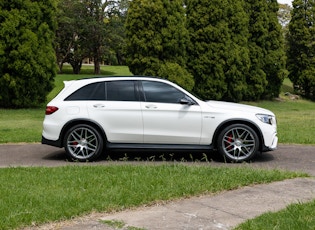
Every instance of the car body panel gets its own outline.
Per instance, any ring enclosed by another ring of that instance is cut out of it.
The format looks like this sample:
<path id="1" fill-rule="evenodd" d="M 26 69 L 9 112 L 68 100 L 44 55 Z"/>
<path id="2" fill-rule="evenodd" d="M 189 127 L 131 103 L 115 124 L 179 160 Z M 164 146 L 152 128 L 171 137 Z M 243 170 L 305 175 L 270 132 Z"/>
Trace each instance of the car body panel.
<path id="1" fill-rule="evenodd" d="M 116 142 L 135 143 L 143 143 L 143 129 L 142 114 L 140 104 L 140 102 L 108 101 L 92 101 L 87 104 L 88 112 L 89 119 L 97 121 L 102 127 L 105 131 L 108 142 L 118 143 Z"/>
<path id="2" fill-rule="evenodd" d="M 200 144 L 201 133 L 202 127 L 202 123 L 201 110 L 199 105 L 188 105 L 176 104 L 162 103 L 142 102 L 142 108 L 144 131 L 144 143 L 184 144 Z"/>

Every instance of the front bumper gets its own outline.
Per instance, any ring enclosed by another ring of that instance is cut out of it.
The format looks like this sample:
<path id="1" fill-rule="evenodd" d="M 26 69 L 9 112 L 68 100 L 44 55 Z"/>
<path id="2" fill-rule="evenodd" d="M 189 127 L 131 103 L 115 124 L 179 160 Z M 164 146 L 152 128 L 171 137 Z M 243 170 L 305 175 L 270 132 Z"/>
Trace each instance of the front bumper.
<path id="1" fill-rule="evenodd" d="M 272 151 L 277 149 L 278 141 L 277 133 L 276 135 L 275 133 L 272 140 L 272 144 L 269 146 L 264 145 L 262 149 L 263 152 Z"/>

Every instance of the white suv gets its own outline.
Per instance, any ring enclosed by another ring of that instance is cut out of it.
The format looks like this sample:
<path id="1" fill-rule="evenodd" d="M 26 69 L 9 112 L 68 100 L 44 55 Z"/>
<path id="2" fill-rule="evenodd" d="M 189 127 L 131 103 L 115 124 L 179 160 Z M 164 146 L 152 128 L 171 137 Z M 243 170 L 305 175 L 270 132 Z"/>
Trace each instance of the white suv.
<path id="1" fill-rule="evenodd" d="M 65 87 L 47 106 L 43 126 L 42 143 L 65 148 L 67 156 L 72 160 L 89 161 L 97 159 L 106 149 L 173 150 L 205 151 L 216 150 L 228 160 L 235 162 L 246 161 L 254 157 L 256 153 L 276 149 L 278 140 L 275 114 L 268 110 L 240 104 L 214 101 L 202 101 L 172 82 L 162 79 L 149 77 L 134 76 L 130 77 L 109 77 L 85 79 L 65 82 Z"/>

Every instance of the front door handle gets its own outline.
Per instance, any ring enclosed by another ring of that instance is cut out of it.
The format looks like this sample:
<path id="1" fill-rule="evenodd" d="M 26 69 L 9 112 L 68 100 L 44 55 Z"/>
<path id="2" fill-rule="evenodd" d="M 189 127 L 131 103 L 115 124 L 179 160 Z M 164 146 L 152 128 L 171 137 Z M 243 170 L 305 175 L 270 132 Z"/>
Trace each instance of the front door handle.
<path id="1" fill-rule="evenodd" d="M 156 109 L 157 107 L 157 106 L 153 104 L 150 104 L 145 106 L 147 109 Z"/>

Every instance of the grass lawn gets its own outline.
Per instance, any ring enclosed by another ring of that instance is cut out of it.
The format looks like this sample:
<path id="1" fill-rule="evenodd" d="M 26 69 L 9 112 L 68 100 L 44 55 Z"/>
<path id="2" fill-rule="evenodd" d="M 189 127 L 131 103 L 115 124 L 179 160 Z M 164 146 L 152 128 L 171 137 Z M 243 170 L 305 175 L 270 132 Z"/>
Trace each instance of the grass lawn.
<path id="1" fill-rule="evenodd" d="M 6 168 L 0 169 L 0 229 L 14 229 L 24 226 L 52 221 L 69 219 L 75 216 L 87 214 L 93 211 L 98 212 L 106 212 L 115 211 L 146 204 L 151 204 L 166 200 L 194 196 L 192 195 L 217 193 L 224 190 L 229 190 L 252 184 L 265 183 L 307 175 L 298 173 L 272 170 L 253 169 L 245 165 L 238 167 L 210 167 L 210 165 L 184 165 L 180 163 L 158 165 L 146 164 L 133 165 L 127 164 L 100 166 L 85 164 L 78 166 L 71 166 L 51 168 L 42 167 L 14 168 Z"/>
<path id="2" fill-rule="evenodd" d="M 252 102 L 247 104 L 249 104 L 269 109 L 275 113 L 277 118 L 278 131 L 279 143 L 304 144 L 310 144 L 314 145 L 315 143 L 314 132 L 315 134 L 315 103 L 310 101 L 304 100 L 300 100 L 298 101 L 286 101 L 280 102 L 274 101 L 270 101 Z"/>
<path id="3" fill-rule="evenodd" d="M 236 230 L 260 230 L 265 229 L 294 230 L 311 230 L 315 229 L 315 200 L 304 204 L 294 204 L 290 205 L 285 209 L 275 213 L 271 212 L 266 213 L 252 220 L 249 220 L 242 224 L 237 227 Z"/>
<path id="4" fill-rule="evenodd" d="M 315 103 L 311 101 L 301 99 L 297 100 L 291 100 L 283 94 L 287 92 L 293 93 L 292 85 L 289 79 L 285 79 L 280 97 L 283 101 L 266 101 L 254 102 L 246 103 L 253 105 L 261 107 L 266 108 L 272 111 L 276 114 L 278 125 L 278 135 L 280 143 L 303 144 L 310 144 L 314 145 L 315 143 L 314 132 L 315 134 Z"/>

